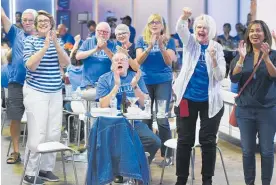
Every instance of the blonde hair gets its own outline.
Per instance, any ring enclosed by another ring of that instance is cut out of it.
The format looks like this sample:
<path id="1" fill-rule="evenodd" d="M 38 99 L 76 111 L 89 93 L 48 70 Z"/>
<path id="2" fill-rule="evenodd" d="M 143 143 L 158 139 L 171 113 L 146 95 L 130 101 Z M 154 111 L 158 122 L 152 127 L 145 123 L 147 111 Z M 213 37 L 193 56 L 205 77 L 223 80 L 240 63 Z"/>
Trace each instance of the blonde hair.
<path id="1" fill-rule="evenodd" d="M 147 24 L 144 29 L 143 32 L 143 39 L 147 45 L 148 44 L 149 44 L 151 40 L 151 36 L 152 34 L 149 27 L 150 22 L 155 21 L 153 20 L 157 20 L 161 22 L 162 26 L 164 26 L 163 20 L 162 16 L 161 16 L 158 14 L 152 14 L 148 19 Z"/>

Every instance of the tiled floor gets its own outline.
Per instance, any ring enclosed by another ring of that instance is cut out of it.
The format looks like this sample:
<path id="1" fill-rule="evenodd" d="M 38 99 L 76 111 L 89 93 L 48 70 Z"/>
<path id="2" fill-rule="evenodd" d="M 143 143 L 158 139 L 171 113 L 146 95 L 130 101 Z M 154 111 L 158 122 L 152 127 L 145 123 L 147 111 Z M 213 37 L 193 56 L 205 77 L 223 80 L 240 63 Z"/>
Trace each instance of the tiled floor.
<path id="1" fill-rule="evenodd" d="M 241 152 L 240 148 L 229 143 L 223 140 L 219 140 L 218 146 L 222 149 L 225 162 L 227 170 L 228 177 L 231 185 L 244 185 L 243 176 L 242 161 Z M 8 127 L 5 127 L 3 135 L 1 138 L 2 142 L 1 143 L 1 183 L 3 185 L 19 185 L 20 179 L 23 169 L 23 164 L 11 165 L 6 164 L 6 156 L 10 137 L 8 137 L 9 133 Z M 225 177 L 219 155 L 217 155 L 217 161 L 215 175 L 213 181 L 215 185 L 226 185 Z M 158 152 L 155 162 L 151 165 L 152 177 L 153 178 L 152 185 L 158 185 L 161 173 L 161 168 L 157 165 L 161 160 L 160 155 Z M 176 180 L 175 171 L 175 165 L 165 169 L 164 181 L 163 184 L 166 185 L 174 185 Z M 196 149 L 195 176 L 196 179 L 194 185 L 201 185 L 201 177 L 200 173 L 201 167 L 201 163 L 200 150 Z M 78 176 L 80 183 L 78 184 L 83 185 L 84 183 L 86 164 L 84 163 L 77 163 L 77 168 Z M 67 176 L 70 185 L 74 183 L 74 179 L 72 167 L 70 163 L 66 164 Z M 59 157 L 58 157 L 55 170 L 55 172 L 63 181 L 62 164 Z M 256 185 L 261 185 L 260 176 L 260 158 L 258 153 L 257 156 L 257 164 L 256 162 L 257 170 Z M 274 175 L 272 180 L 271 185 L 276 185 L 276 175 Z M 66 184 L 63 182 L 59 182 L 57 183 L 45 183 L 48 184 L 54 184 L 59 185 Z M 24 150 L 21 146 L 21 153 L 24 154 Z"/>

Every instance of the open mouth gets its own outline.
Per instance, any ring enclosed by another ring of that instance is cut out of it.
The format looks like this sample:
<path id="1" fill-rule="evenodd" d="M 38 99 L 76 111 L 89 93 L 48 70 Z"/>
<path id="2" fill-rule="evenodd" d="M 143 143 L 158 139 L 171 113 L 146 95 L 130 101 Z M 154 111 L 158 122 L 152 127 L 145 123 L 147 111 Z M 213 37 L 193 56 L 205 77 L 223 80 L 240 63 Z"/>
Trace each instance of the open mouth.
<path id="1" fill-rule="evenodd" d="M 202 33 L 198 33 L 198 36 L 201 38 L 203 38 L 207 35 L 203 33 Z"/>
<path id="2" fill-rule="evenodd" d="M 123 69 L 123 66 L 118 66 L 118 69 Z"/>

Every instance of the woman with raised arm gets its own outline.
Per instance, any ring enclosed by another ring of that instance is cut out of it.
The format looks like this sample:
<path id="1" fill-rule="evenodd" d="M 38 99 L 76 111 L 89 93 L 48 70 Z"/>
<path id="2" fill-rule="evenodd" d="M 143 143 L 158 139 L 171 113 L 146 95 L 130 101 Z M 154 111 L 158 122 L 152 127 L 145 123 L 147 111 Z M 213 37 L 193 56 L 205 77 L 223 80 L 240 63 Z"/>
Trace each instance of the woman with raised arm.
<path id="1" fill-rule="evenodd" d="M 224 57 L 222 45 L 212 40 L 215 36 L 216 32 L 216 24 L 212 17 L 206 15 L 202 15 L 196 18 L 194 24 L 194 36 L 189 32 L 188 23 L 188 19 L 192 13 L 190 8 L 184 8 L 182 16 L 179 19 L 176 26 L 176 30 L 183 43 L 183 64 L 179 75 L 175 82 L 173 89 L 177 97 L 176 102 L 175 113 L 177 117 L 177 126 L 178 138 L 176 162 L 176 170 L 177 180 L 176 185 L 186 185 L 189 174 L 189 167 L 192 147 L 194 146 L 195 140 L 196 125 L 199 113 L 200 120 L 199 141 L 201 145 L 202 153 L 202 177 L 203 185 L 212 185 L 212 177 L 214 174 L 216 158 L 216 140 L 221 118 L 224 111 L 223 100 L 220 94 L 220 82 L 224 78 L 226 70 L 226 63 Z"/>

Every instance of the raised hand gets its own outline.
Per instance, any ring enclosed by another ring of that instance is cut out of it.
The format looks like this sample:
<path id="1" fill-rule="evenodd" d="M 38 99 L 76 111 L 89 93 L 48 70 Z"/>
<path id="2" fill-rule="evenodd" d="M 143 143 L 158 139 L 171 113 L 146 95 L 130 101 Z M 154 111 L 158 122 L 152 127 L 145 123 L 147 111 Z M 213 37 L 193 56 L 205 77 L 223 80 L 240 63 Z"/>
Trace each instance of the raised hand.
<path id="1" fill-rule="evenodd" d="M 150 43 L 149 44 L 150 47 L 153 47 L 155 44 L 157 40 L 157 35 L 156 34 L 152 34 Z"/>
<path id="2" fill-rule="evenodd" d="M 141 74 L 141 70 L 139 69 L 136 74 L 133 78 L 131 82 L 132 87 L 133 87 L 137 86 L 139 79 L 140 81 Z"/>
<path id="3" fill-rule="evenodd" d="M 123 53 L 127 56 L 129 57 L 129 53 L 128 55 L 129 50 L 122 48 L 124 47 L 116 46 L 116 48 L 117 52 L 122 53 Z"/>
<path id="4" fill-rule="evenodd" d="M 216 49 L 215 51 L 214 47 L 210 47 L 210 49 L 208 51 L 211 57 L 211 59 L 215 59 L 216 55 Z"/>
<path id="5" fill-rule="evenodd" d="M 265 60 L 269 59 L 269 55 L 270 49 L 269 44 L 265 42 L 266 43 L 262 43 L 261 46 L 260 50 L 263 52 L 263 59 Z"/>
<path id="6" fill-rule="evenodd" d="M 114 79 L 115 85 L 120 86 L 121 82 L 119 73 L 117 69 L 115 69 L 114 72 Z"/>
<path id="7" fill-rule="evenodd" d="M 58 44 L 59 44 L 57 40 L 57 36 L 56 31 L 53 30 L 49 31 L 51 34 L 50 33 L 51 39 L 56 47 Z"/>
<path id="8" fill-rule="evenodd" d="M 74 37 L 75 42 L 80 42 L 81 38 L 81 36 L 79 34 Z"/>
<path id="9" fill-rule="evenodd" d="M 47 49 L 49 48 L 50 44 L 51 36 L 51 32 L 49 31 L 46 36 L 44 44 L 44 48 Z"/>
<path id="10" fill-rule="evenodd" d="M 243 39 L 242 41 L 240 41 L 239 45 L 238 50 L 240 57 L 242 57 L 244 59 L 247 53 L 246 48 L 246 42 L 245 44 Z"/>
<path id="11" fill-rule="evenodd" d="M 98 39 L 97 48 L 97 50 L 102 50 L 106 48 L 107 46 L 107 42 L 103 39 Z"/>
<path id="12" fill-rule="evenodd" d="M 166 38 L 166 36 L 162 35 L 160 35 L 158 39 L 158 44 L 161 51 L 163 49 L 164 51 L 165 47 L 164 45 Z"/>
<path id="13" fill-rule="evenodd" d="M 188 20 L 188 19 L 192 14 L 192 12 L 191 8 L 187 7 L 184 7 L 183 9 L 183 13 L 181 17 L 182 20 Z"/>

